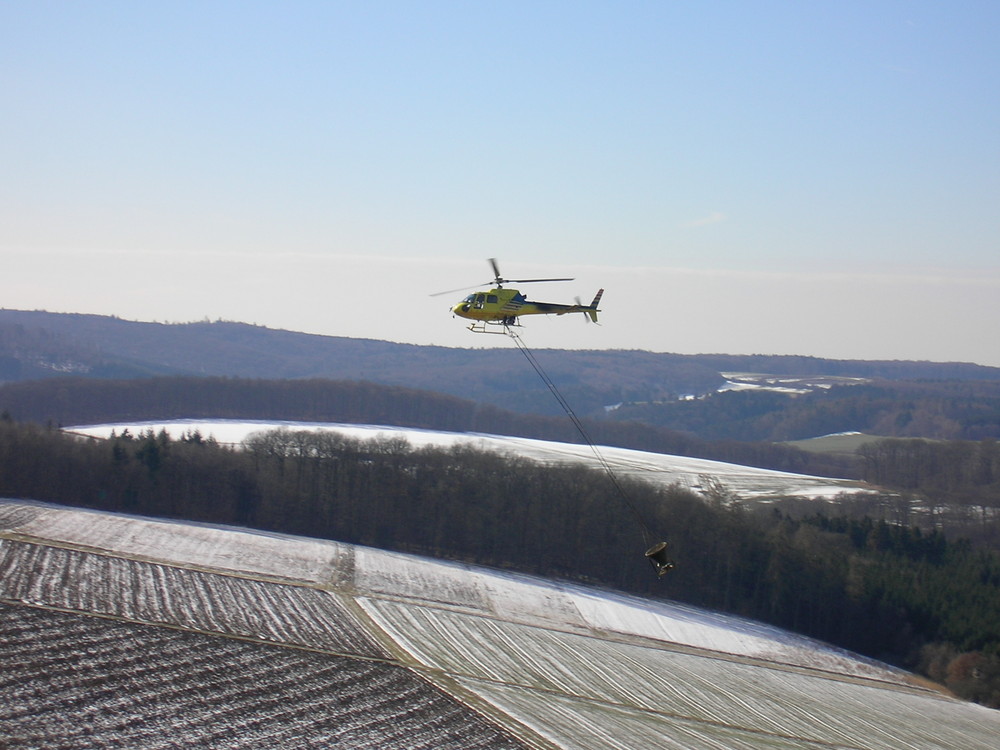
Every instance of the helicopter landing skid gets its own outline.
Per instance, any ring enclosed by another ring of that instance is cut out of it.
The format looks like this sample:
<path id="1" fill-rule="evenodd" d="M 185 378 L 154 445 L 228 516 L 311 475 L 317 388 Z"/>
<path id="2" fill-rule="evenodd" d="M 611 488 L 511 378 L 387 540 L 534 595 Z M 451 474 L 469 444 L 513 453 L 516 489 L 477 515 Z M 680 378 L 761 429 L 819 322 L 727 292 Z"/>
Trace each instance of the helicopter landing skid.
<path id="1" fill-rule="evenodd" d="M 514 320 L 510 320 L 506 319 L 497 321 L 478 321 L 474 322 L 468 326 L 468 330 L 477 333 L 505 335 L 509 335 L 511 327 L 522 327 Z M 491 327 L 498 330 L 491 330 L 487 327 Z"/>

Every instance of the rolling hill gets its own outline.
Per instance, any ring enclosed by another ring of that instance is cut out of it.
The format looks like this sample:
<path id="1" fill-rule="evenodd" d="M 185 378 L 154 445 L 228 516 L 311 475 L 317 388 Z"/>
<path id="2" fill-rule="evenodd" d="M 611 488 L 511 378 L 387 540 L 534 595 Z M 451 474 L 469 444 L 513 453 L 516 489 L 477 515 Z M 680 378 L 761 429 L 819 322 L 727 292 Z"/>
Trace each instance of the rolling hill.
<path id="1" fill-rule="evenodd" d="M 842 494 L 869 492 L 869 488 L 857 481 L 762 469 L 718 461 L 605 446 L 596 447 L 597 452 L 585 445 L 490 434 L 449 432 L 380 425 L 229 420 L 202 420 L 188 419 L 71 426 L 65 428 L 68 433 L 105 439 L 128 430 L 133 435 L 165 432 L 175 440 L 193 432 L 227 445 L 238 446 L 250 435 L 274 429 L 303 430 L 333 433 L 362 440 L 402 438 L 415 447 L 449 447 L 459 445 L 516 455 L 549 465 L 581 464 L 598 470 L 607 465 L 617 476 L 639 479 L 666 487 L 680 486 L 705 496 L 727 493 L 755 501 L 789 497 L 816 498 L 834 498 Z"/>
<path id="2" fill-rule="evenodd" d="M 0 504 L 0 654 L 0 730 L 21 749 L 60 746 L 224 747 L 463 748 L 820 748 L 993 748 L 1000 729 L 1000 713 L 953 699 L 902 671 L 751 621 L 664 602 L 339 543 L 4 500 Z"/>
<path id="3" fill-rule="evenodd" d="M 484 344 L 470 333 L 470 348 L 460 349 L 297 333 L 235 322 L 156 323 L 127 321 L 115 317 L 36 311 L 0 310 L 0 383 L 52 377 L 130 378 L 160 375 L 217 376 L 266 379 L 319 378 L 362 381 L 434 391 L 529 414 L 559 414 L 559 407 L 515 348 L 488 341 L 493 348 L 475 348 Z M 601 416 L 607 408 L 629 406 L 617 416 L 662 422 L 659 405 L 684 397 L 712 393 L 727 386 L 727 374 L 752 374 L 771 373 L 773 378 L 809 383 L 808 390 L 822 394 L 833 384 L 916 380 L 1000 382 L 1000 369 L 967 363 L 826 360 L 813 357 L 715 354 L 687 355 L 641 351 L 585 351 L 548 349 L 535 352 L 539 361 L 579 414 Z M 822 431 L 798 435 L 741 439 L 793 439 L 821 435 Z M 683 428 L 698 433 L 697 420 L 685 419 Z M 864 429 L 858 424 L 826 431 Z M 757 388 L 769 387 L 758 377 Z M 986 392 L 995 399 L 995 388 Z"/>

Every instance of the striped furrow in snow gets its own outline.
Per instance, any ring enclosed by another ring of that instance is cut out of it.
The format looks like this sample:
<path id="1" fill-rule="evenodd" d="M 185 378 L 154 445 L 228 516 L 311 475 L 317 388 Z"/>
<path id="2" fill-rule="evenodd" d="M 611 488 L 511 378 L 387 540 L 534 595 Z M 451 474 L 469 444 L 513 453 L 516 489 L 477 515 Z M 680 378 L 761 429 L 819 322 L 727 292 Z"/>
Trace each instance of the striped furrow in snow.
<path id="1" fill-rule="evenodd" d="M 598 592 L 517 574 L 491 572 L 468 565 L 420 559 L 409 555 L 358 548 L 354 581 L 358 591 L 370 594 L 384 594 L 478 611 L 508 621 L 542 625 L 586 633 L 611 631 L 799 666 L 911 685 L 908 674 L 886 665 L 762 623 L 674 603 L 656 602 L 606 591 Z"/>
<path id="2" fill-rule="evenodd" d="M 606 750 L 633 750 L 637 748 L 661 748 L 665 750 L 821 750 L 831 750 L 829 744 L 789 738 L 710 722 L 697 721 L 627 707 L 598 703 L 563 695 L 546 694 L 542 696 L 503 685 L 461 679 L 461 684 L 517 719 L 564 750 L 593 750 L 596 746 Z"/>
<path id="3" fill-rule="evenodd" d="M 330 593 L 305 587 L 259 581 L 28 543 L 0 540 L 0 597 L 14 601 L 122 617 L 143 622 L 163 623 L 199 630 L 225 633 L 363 656 L 384 657 L 388 654 L 361 628 L 354 616 Z"/>
<path id="4" fill-rule="evenodd" d="M 5 743 L 23 749 L 61 747 L 142 747 L 150 750 L 181 747 L 273 748 L 336 747 L 364 750 L 387 747 L 409 750 L 496 748 L 514 750 L 524 746 L 403 668 L 387 664 L 250 644 L 225 638 L 0 604 L 0 660 L 6 667 L 0 674 L 0 719 Z"/>
<path id="5" fill-rule="evenodd" d="M 425 559 L 407 554 L 357 547 L 355 553 L 354 585 L 358 591 L 368 594 L 384 594 L 389 596 L 443 604 L 500 616 L 504 619 L 534 623 L 558 622 L 569 628 L 584 629 L 585 623 L 571 596 L 564 591 L 562 585 L 540 578 L 509 572 L 500 574 L 467 564 Z"/>
<path id="6" fill-rule="evenodd" d="M 364 600 L 362 605 L 400 644 L 422 662 L 456 675 L 547 691 L 654 712 L 758 730 L 773 735 L 801 737 L 812 741 L 863 747 L 875 742 L 879 747 L 906 750 L 916 746 L 950 746 L 937 740 L 967 725 L 979 707 L 892 688 L 755 665 L 520 625 L 461 613 L 388 601 Z M 886 710 L 891 711 L 893 722 L 885 722 Z M 988 736 L 978 740 L 989 747 Z"/>
<path id="7" fill-rule="evenodd" d="M 555 624 L 572 629 L 587 630 L 587 624 L 572 597 L 561 585 L 545 580 L 511 573 L 497 574 L 470 567 L 470 572 L 475 574 L 477 583 L 488 595 L 493 613 L 517 622 Z"/>
<path id="8" fill-rule="evenodd" d="M 908 674 L 887 665 L 775 627 L 718 612 L 711 612 L 677 603 L 654 602 L 611 592 L 596 593 L 567 587 L 567 595 L 589 625 L 599 630 L 631 634 L 732 654 L 749 656 L 782 663 L 827 670 L 840 674 L 860 676 L 909 685 Z"/>
<path id="9" fill-rule="evenodd" d="M 354 585 L 361 591 L 456 605 L 489 613 L 490 607 L 482 591 L 470 583 L 475 577 L 466 566 L 419 558 L 409 555 L 356 546 Z"/>

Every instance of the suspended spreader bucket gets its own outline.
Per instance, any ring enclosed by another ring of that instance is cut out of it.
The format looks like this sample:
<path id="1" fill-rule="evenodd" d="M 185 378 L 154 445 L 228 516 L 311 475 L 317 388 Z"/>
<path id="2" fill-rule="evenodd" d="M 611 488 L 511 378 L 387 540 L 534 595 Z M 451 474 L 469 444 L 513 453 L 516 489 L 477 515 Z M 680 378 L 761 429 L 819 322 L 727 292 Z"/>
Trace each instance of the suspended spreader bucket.
<path id="1" fill-rule="evenodd" d="M 667 572 L 675 567 L 674 562 L 668 559 L 666 551 L 667 543 L 661 541 L 646 551 L 645 555 L 653 566 L 659 576 L 663 575 Z"/>

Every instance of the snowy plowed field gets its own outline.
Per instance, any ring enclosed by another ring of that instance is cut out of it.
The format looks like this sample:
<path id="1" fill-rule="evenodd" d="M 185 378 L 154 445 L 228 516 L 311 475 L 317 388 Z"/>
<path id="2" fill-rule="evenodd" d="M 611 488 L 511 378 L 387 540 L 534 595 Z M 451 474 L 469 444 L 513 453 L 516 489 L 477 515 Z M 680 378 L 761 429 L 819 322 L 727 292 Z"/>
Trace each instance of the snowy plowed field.
<path id="1" fill-rule="evenodd" d="M 373 641 L 334 593 L 309 588 L 210 573 L 67 549 L 0 539 L 0 598 L 62 609 L 110 615 L 144 623 L 165 623 L 199 631 L 220 633 L 367 657 L 388 657 L 387 653 Z"/>
<path id="2" fill-rule="evenodd" d="M 995 749 L 1000 731 L 1000 713 L 949 698 L 890 667 L 757 623 L 677 605 L 367 548 L 217 527 L 166 522 L 14 501 L 0 501 L 0 733 L 20 747 L 209 747 L 492 748 L 782 748 Z"/>
<path id="3" fill-rule="evenodd" d="M 297 748 L 304 747 L 436 749 L 521 748 L 525 746 L 404 667 L 257 644 L 160 627 L 151 627 L 24 607 L 0 605 L 0 696 L 0 746 L 11 748 L 233 748 Z"/>

